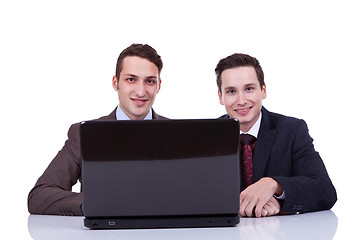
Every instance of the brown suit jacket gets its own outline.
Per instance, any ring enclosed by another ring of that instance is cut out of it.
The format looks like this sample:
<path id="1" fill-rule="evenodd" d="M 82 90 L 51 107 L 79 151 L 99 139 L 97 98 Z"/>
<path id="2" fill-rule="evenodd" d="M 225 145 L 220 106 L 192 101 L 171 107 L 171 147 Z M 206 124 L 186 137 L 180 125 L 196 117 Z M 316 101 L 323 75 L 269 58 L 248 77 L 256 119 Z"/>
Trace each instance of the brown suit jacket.
<path id="1" fill-rule="evenodd" d="M 83 201 L 83 197 L 82 193 L 78 193 L 72 192 L 72 186 L 76 184 L 78 180 L 82 183 L 81 174 L 81 170 L 82 162 L 80 150 L 80 136 L 79 131 L 80 123 L 75 123 L 69 128 L 68 137 L 63 147 L 56 156 L 36 183 L 34 187 L 30 192 L 28 196 L 28 211 L 32 214 L 66 215 L 83 215 L 81 208 Z M 116 109 L 108 115 L 100 118 L 97 120 L 116 120 Z M 152 109 L 153 119 L 167 119 L 157 114 L 156 114 Z"/>

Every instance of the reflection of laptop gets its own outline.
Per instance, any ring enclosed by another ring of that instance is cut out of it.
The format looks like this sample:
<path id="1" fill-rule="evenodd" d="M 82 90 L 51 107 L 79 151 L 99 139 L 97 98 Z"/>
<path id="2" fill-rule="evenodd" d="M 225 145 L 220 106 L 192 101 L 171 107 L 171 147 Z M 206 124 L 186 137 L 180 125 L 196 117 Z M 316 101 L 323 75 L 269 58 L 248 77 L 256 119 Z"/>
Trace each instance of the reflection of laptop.
<path id="1" fill-rule="evenodd" d="M 148 228 L 233 226 L 239 223 L 239 201 L 240 185 L 238 156 L 239 125 L 236 120 L 228 119 L 207 119 L 201 120 L 101 121 L 93 121 L 83 122 L 80 129 L 81 137 L 81 148 L 83 160 L 82 167 L 83 210 L 85 217 L 84 223 L 86 227 L 93 229 L 120 228 Z"/>

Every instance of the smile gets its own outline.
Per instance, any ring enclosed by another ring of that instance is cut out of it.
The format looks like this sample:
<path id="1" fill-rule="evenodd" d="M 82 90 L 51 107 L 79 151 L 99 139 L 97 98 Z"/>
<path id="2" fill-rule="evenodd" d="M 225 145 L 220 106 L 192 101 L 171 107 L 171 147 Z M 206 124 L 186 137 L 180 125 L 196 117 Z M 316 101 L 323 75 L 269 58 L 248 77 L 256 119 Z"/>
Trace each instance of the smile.
<path id="1" fill-rule="evenodd" d="M 243 116 L 247 115 L 253 107 L 252 106 L 250 107 L 235 109 L 235 112 L 240 115 Z"/>
<path id="2" fill-rule="evenodd" d="M 144 105 L 145 105 L 148 100 L 149 99 L 140 99 L 136 98 L 132 98 L 130 99 L 134 102 L 136 106 L 140 107 Z"/>

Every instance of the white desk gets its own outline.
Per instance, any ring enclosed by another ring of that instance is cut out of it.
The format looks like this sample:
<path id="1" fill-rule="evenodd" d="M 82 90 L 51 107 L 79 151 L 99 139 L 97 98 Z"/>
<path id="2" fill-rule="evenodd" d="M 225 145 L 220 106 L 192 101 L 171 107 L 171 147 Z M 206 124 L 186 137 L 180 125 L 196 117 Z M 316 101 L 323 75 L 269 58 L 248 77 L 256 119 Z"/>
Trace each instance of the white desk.
<path id="1" fill-rule="evenodd" d="M 302 239 L 300 240 L 315 239 L 319 240 L 326 239 L 332 239 L 337 231 L 338 219 L 336 215 L 331 211 L 322 211 L 318 212 L 287 216 L 277 216 L 262 218 L 241 218 L 240 223 L 236 227 L 224 228 L 200 228 L 168 229 L 149 229 L 127 230 L 89 230 L 83 226 L 83 221 L 84 217 L 43 216 L 37 215 L 30 215 L 28 218 L 28 230 L 32 238 L 36 240 L 49 239 L 75 239 L 79 240 L 84 239 L 88 240 L 95 239 L 129 239 L 133 240 L 142 239 L 154 239 L 158 240 L 167 239 L 175 240 L 179 239 L 194 240 L 204 239 L 208 240 L 259 239 L 263 240 L 272 239 Z"/>

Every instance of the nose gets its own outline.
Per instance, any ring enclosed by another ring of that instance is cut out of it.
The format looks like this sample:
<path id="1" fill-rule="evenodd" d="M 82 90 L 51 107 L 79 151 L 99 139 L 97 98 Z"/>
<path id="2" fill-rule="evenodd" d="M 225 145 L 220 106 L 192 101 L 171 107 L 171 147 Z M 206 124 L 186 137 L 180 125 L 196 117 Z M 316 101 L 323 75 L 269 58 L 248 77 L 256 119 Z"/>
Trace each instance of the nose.
<path id="1" fill-rule="evenodd" d="M 242 106 L 246 105 L 246 104 L 248 101 L 246 95 L 247 94 L 239 94 L 237 100 L 237 104 Z"/>
<path id="2" fill-rule="evenodd" d="M 136 86 L 135 92 L 138 97 L 144 97 L 146 94 L 146 87 L 144 83 L 139 81 L 139 82 Z"/>

